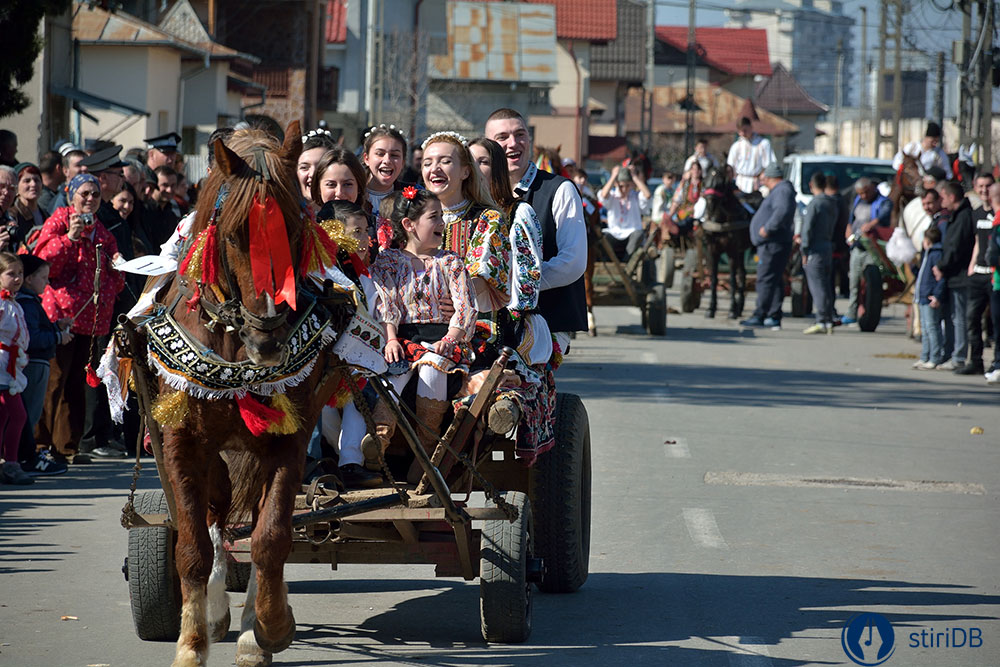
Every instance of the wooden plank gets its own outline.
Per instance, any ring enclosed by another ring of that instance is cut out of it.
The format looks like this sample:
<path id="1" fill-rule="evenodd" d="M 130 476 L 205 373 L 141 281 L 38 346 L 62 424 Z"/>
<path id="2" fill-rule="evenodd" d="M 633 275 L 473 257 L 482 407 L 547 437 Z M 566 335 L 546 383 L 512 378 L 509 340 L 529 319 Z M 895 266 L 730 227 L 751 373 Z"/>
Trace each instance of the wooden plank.
<path id="1" fill-rule="evenodd" d="M 393 524 L 404 541 L 408 543 L 415 543 L 419 542 L 419 532 L 411 521 L 393 520 Z"/>

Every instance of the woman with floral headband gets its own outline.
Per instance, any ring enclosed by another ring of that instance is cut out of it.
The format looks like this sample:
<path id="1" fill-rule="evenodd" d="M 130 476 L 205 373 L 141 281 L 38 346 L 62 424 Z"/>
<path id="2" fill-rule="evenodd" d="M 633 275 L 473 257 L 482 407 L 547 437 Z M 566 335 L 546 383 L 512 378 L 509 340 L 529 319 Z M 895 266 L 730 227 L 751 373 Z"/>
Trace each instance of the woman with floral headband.
<path id="1" fill-rule="evenodd" d="M 300 187 L 300 191 L 304 199 L 312 202 L 312 184 L 316 171 L 317 165 L 327 151 L 337 148 L 337 144 L 333 139 L 332 134 L 326 128 L 317 128 L 302 136 L 303 147 L 297 162 L 296 173 Z M 317 212 L 322 203 L 313 202 L 313 212 Z"/>
<path id="2" fill-rule="evenodd" d="M 402 172 L 407 148 L 407 144 L 402 132 L 393 125 L 387 126 L 383 124 L 369 129 L 364 137 L 362 161 L 367 170 L 366 193 L 377 228 L 378 241 L 382 247 L 387 247 L 392 235 L 392 229 L 384 217 L 379 214 L 382 201 L 401 187 L 396 183 Z"/>
<path id="3" fill-rule="evenodd" d="M 427 189 L 436 195 L 441 202 L 444 221 L 446 225 L 442 247 L 463 257 L 475 291 L 477 310 L 484 315 L 503 309 L 510 303 L 510 272 L 511 250 L 508 222 L 503 214 L 499 211 L 486 183 L 473 161 L 466 138 L 454 132 L 441 132 L 430 135 L 423 143 L 422 175 Z"/>

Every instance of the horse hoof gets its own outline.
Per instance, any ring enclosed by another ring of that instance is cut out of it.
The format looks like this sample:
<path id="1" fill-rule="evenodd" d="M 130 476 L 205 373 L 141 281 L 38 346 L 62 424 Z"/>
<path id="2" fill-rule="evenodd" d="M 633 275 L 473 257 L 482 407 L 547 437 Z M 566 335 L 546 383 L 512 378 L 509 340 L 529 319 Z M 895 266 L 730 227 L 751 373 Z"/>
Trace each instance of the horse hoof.
<path id="1" fill-rule="evenodd" d="M 597 332 L 596 327 L 592 328 L 588 328 L 588 336 L 592 337 L 596 337 L 597 336 Z"/>
<path id="2" fill-rule="evenodd" d="M 704 317 L 707 319 L 714 319 L 715 315 L 715 311 L 713 310 L 708 310 L 707 312 L 706 310 Z"/>
<path id="3" fill-rule="evenodd" d="M 227 607 L 224 617 L 213 624 L 210 630 L 210 643 L 216 643 L 221 642 L 227 635 L 231 626 L 231 612 Z"/>
<path id="4" fill-rule="evenodd" d="M 254 638 L 257 644 L 262 650 L 272 653 L 277 653 L 287 649 L 294 639 L 295 633 L 295 620 L 290 606 L 287 608 L 289 629 L 287 633 L 275 640 L 270 640 L 264 637 L 262 629 L 260 625 L 259 619 L 255 621 L 254 628 Z"/>
<path id="5" fill-rule="evenodd" d="M 248 631 L 241 634 L 237 643 L 237 650 L 235 663 L 236 667 L 270 667 L 272 664 L 272 652 L 262 650 L 255 640 L 253 631 Z"/>

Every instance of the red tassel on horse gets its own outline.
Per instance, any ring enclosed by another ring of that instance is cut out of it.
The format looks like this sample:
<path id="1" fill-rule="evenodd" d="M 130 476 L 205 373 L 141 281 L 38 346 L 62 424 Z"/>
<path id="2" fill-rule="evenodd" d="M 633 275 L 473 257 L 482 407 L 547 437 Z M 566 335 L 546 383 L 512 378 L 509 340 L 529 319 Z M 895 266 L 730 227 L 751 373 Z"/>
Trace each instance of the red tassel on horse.
<path id="1" fill-rule="evenodd" d="M 202 282 L 207 285 L 211 285 L 217 283 L 219 272 L 219 265 L 217 235 L 217 226 L 213 223 L 206 229 L 206 237 L 202 259 Z"/>
<path id="2" fill-rule="evenodd" d="M 236 398 L 240 414 L 248 430 L 256 437 L 262 435 L 272 423 L 278 423 L 285 417 L 285 413 L 265 405 L 256 400 L 248 393 Z"/>
<path id="3" fill-rule="evenodd" d="M 250 230 L 250 253 L 252 277 L 257 297 L 264 293 L 271 295 L 276 305 L 287 302 L 294 311 L 296 307 L 295 275 L 284 217 L 273 197 L 267 196 L 263 204 L 256 194 L 249 214 Z"/>
<path id="4" fill-rule="evenodd" d="M 86 367 L 86 377 L 85 375 L 86 383 L 92 388 L 96 388 L 100 386 L 101 382 L 95 371 L 89 362 Z"/>

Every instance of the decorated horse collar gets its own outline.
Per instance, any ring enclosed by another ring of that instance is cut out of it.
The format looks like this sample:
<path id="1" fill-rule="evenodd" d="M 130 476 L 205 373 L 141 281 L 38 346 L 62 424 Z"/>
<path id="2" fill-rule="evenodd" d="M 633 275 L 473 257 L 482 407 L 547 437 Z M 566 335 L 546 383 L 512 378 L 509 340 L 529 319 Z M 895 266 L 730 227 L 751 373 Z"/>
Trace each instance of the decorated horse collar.
<path id="1" fill-rule="evenodd" d="M 212 399 L 242 398 L 248 393 L 269 396 L 298 385 L 310 375 L 320 351 L 336 338 L 336 333 L 315 310 L 315 302 L 310 302 L 287 338 L 285 361 L 277 366 L 261 366 L 248 361 L 236 362 L 227 361 L 193 338 L 173 317 L 167 308 L 154 316 L 146 325 L 150 363 L 168 385 L 195 398 Z"/>

